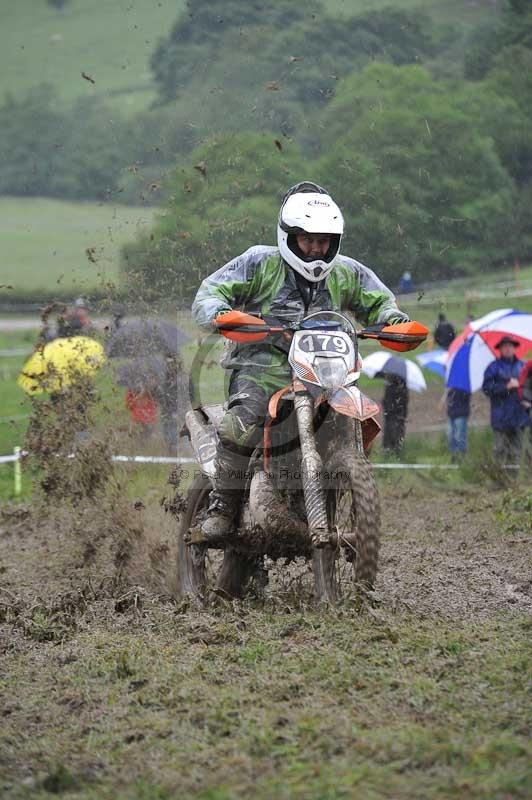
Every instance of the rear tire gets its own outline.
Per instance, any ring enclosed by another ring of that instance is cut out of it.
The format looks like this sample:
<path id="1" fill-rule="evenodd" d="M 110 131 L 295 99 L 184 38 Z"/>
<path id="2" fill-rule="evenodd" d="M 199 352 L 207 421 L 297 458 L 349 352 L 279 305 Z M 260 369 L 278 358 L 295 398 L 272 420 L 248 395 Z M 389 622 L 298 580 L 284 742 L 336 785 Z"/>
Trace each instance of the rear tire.
<path id="1" fill-rule="evenodd" d="M 212 484 L 206 476 L 200 475 L 194 479 L 187 492 L 186 509 L 180 516 L 177 535 L 177 568 L 181 595 L 199 600 L 203 603 L 215 600 L 217 596 L 229 599 L 242 597 L 244 593 L 256 563 L 255 559 L 246 557 L 229 548 L 223 549 L 210 548 L 206 545 L 187 545 L 187 539 L 190 528 L 200 525 L 208 507 Z"/>
<path id="2" fill-rule="evenodd" d="M 343 589 L 348 589 L 348 585 L 364 592 L 374 589 L 377 571 L 380 536 L 380 509 L 378 493 L 370 463 L 362 452 L 339 451 L 326 466 L 326 473 L 330 477 L 324 482 L 329 530 L 337 533 L 340 541 L 337 547 L 327 546 L 314 552 L 313 561 L 316 590 L 319 601 L 334 603 Z M 348 580 L 344 576 L 345 572 L 350 574 Z M 350 541 L 343 537 L 349 535 Z"/>

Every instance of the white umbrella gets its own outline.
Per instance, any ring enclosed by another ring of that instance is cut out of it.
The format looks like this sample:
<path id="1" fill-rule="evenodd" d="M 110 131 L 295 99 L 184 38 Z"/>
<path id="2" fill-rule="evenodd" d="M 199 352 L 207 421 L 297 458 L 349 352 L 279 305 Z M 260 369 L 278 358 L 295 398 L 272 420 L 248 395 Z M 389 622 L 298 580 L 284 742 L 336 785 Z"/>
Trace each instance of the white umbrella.
<path id="1" fill-rule="evenodd" d="M 413 361 L 388 354 L 384 351 L 371 354 L 363 359 L 362 372 L 372 379 L 376 374 L 381 373 L 397 375 L 405 380 L 408 389 L 417 392 L 425 391 L 427 387 L 425 379 L 421 370 Z"/>

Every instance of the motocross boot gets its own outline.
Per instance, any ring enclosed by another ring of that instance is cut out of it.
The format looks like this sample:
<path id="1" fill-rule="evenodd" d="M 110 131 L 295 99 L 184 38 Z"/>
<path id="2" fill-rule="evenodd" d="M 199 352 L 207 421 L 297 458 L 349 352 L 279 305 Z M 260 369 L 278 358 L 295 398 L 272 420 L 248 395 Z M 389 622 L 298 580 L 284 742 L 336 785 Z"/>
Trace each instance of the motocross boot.
<path id="1" fill-rule="evenodd" d="M 238 509 L 240 497 L 213 490 L 210 496 L 210 503 L 207 510 L 207 516 L 201 525 L 200 529 L 203 538 L 207 544 L 217 542 L 226 539 L 233 531 L 235 527 L 235 519 Z"/>
<path id="2" fill-rule="evenodd" d="M 250 456 L 260 435 L 259 423 L 263 420 L 267 405 L 267 394 L 248 381 L 243 387 L 245 391 L 239 391 L 234 385 L 228 409 L 218 427 L 219 439 L 215 462 L 215 475 L 206 519 L 200 527 L 203 538 L 206 542 L 221 540 L 229 536 L 235 528 L 235 523 L 244 493 L 247 472 Z"/>
<path id="3" fill-rule="evenodd" d="M 207 542 L 213 542 L 225 539 L 234 531 L 236 518 L 238 513 L 244 489 L 241 455 L 237 452 L 229 450 L 221 445 L 217 451 L 215 477 L 213 481 L 214 486 L 210 496 L 210 502 L 207 512 L 207 516 L 200 527 L 203 539 Z"/>

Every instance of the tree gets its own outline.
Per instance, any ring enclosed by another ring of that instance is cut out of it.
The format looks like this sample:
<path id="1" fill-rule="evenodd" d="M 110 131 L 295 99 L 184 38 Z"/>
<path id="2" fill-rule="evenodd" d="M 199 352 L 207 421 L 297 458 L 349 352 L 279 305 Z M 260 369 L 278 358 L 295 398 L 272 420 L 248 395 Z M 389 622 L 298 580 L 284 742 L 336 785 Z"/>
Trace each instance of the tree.
<path id="1" fill-rule="evenodd" d="M 93 197 L 106 198 L 118 190 L 122 174 L 126 167 L 134 162 L 137 151 L 137 142 L 131 134 L 130 124 L 104 102 L 96 98 L 85 98 L 76 102 L 69 112 L 69 134 L 64 156 L 64 171 L 74 177 L 75 185 L 70 196 L 81 198 Z"/>
<path id="2" fill-rule="evenodd" d="M 188 0 L 183 11 L 179 16 L 168 37 L 161 39 L 151 59 L 151 66 L 163 100 L 167 101 L 175 97 L 181 88 L 193 82 L 195 77 L 209 72 L 208 66 L 213 66 L 218 62 L 220 53 L 224 51 L 229 64 L 236 53 L 234 49 L 228 50 L 226 45 L 234 32 L 242 38 L 241 47 L 246 48 L 250 33 L 254 34 L 253 49 L 256 58 L 261 62 L 275 31 L 286 29 L 288 19 L 292 29 L 309 15 L 316 14 L 322 9 L 316 0 L 308 0 L 304 8 L 285 0 L 272 3 L 264 3 L 260 0 L 247 0 L 246 4 L 237 0 Z"/>
<path id="3" fill-rule="evenodd" d="M 284 0 L 273 3 L 195 0 L 178 19 L 169 36 L 161 40 L 150 61 L 162 103 L 176 99 L 178 106 L 186 107 L 191 122 L 211 130 L 274 129 L 297 135 L 305 127 L 307 119 L 326 104 L 334 94 L 338 79 L 377 58 L 395 63 L 412 63 L 435 51 L 431 20 L 423 14 L 387 8 L 344 19 L 324 14 L 322 6 L 313 0 L 303 6 Z"/>
<path id="4" fill-rule="evenodd" d="M 499 20 L 474 32 L 470 38 L 466 49 L 465 66 L 465 74 L 467 78 L 479 80 L 485 77 L 502 51 L 507 48 L 517 46 L 532 49 L 532 6 L 528 0 L 508 0 Z"/>
<path id="5" fill-rule="evenodd" d="M 68 128 L 66 115 L 59 106 L 56 94 L 50 85 L 41 85 L 31 90 L 24 96 L 17 98 L 10 94 L 6 96 L 4 104 L 0 108 L 0 193 L 18 195 L 34 195 L 55 196 L 68 193 L 69 180 L 64 174 L 63 165 L 63 151 L 68 139 Z"/>
<path id="6" fill-rule="evenodd" d="M 194 151 L 189 161 L 175 169 L 166 184 L 167 201 L 150 235 L 142 237 L 124 249 L 122 266 L 128 282 L 143 297 L 167 295 L 176 298 L 191 298 L 202 278 L 253 244 L 275 242 L 276 221 L 281 198 L 287 188 L 303 176 L 302 158 L 296 147 L 288 144 L 280 151 L 271 135 L 242 133 L 221 135 Z"/>
<path id="7" fill-rule="evenodd" d="M 493 139 L 499 156 L 506 169 L 520 187 L 532 179 L 532 50 L 519 45 L 502 49 L 493 62 L 492 68 L 483 81 L 465 85 L 456 91 L 457 101 L 462 109 L 476 118 L 478 129 Z"/>
<path id="8" fill-rule="evenodd" d="M 116 113 L 111 114 L 107 105 L 96 99 L 82 99 L 69 108 L 61 103 L 52 87 L 42 84 L 18 99 L 9 94 L 0 110 L 0 193 L 18 195 L 76 198 L 101 198 L 116 190 L 123 169 L 134 160 L 138 150 L 138 143 L 131 133 L 130 126 Z"/>
<path id="9" fill-rule="evenodd" d="M 493 139 L 478 129 L 475 117 L 462 108 L 460 100 L 446 84 L 436 81 L 421 67 L 397 67 L 375 64 L 344 81 L 327 111 L 328 124 L 323 144 L 328 154 L 320 161 L 320 174 L 344 207 L 349 223 L 345 246 L 371 262 L 390 280 L 395 280 L 407 266 L 425 277 L 438 275 L 443 267 L 446 272 L 468 270 L 509 254 L 508 232 L 512 230 L 513 183 L 500 162 Z"/>

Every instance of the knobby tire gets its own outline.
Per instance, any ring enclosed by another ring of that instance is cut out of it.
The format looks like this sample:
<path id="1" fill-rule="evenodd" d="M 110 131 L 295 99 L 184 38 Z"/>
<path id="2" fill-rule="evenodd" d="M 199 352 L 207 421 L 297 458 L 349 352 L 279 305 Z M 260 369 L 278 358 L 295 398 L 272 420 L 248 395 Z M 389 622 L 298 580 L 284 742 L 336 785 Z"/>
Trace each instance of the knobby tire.
<path id="1" fill-rule="evenodd" d="M 330 546 L 315 550 L 313 556 L 313 566 L 317 598 L 322 602 L 335 603 L 344 587 L 340 585 L 339 568 L 342 560 L 350 562 L 351 587 L 366 592 L 374 588 L 377 572 L 380 535 L 380 512 L 378 492 L 370 463 L 363 453 L 344 450 L 336 454 L 325 467 L 326 474 L 342 476 L 325 482 L 328 520 L 331 531 L 337 529 L 340 534 L 355 534 L 356 545 L 340 544 L 336 547 Z M 341 509 L 342 500 L 350 507 Z"/>

